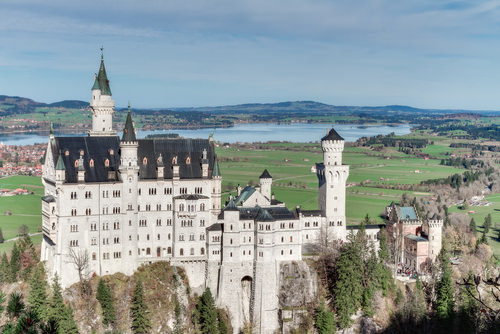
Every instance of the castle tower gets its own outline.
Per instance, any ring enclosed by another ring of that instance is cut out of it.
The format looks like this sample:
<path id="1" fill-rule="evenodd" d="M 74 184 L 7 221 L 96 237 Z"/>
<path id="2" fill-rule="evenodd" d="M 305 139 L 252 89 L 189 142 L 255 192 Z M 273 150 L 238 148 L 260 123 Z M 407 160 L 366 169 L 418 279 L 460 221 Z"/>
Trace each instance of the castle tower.
<path id="1" fill-rule="evenodd" d="M 267 169 L 266 168 L 262 174 L 261 174 L 259 178 L 260 182 L 260 192 L 269 200 L 271 200 L 271 195 L 272 177 L 269 173 Z"/>
<path id="2" fill-rule="evenodd" d="M 443 219 L 435 214 L 434 216 L 427 221 L 428 229 L 428 245 L 429 249 L 428 250 L 428 257 L 434 261 L 435 261 L 437 257 L 441 250 L 442 244 L 442 233 Z"/>
<path id="3" fill-rule="evenodd" d="M 136 137 L 135 130 L 132 120 L 129 107 L 121 141 L 120 142 L 120 162 L 119 171 L 123 186 L 122 195 L 122 208 L 127 208 L 124 213 L 122 210 L 123 220 L 123 234 L 138 235 L 137 225 L 138 217 L 138 183 L 139 179 L 138 152 L 138 142 Z M 137 252 L 132 252 L 133 257 L 127 259 L 126 265 L 123 266 L 123 272 L 128 275 L 132 274 L 136 267 L 136 260 Z M 130 241 L 131 245 L 137 246 Z"/>
<path id="4" fill-rule="evenodd" d="M 221 210 L 221 189 L 222 179 L 216 153 L 214 155 L 213 167 L 212 171 L 213 187 L 213 191 L 212 198 L 213 204 L 211 212 L 215 219 L 220 214 Z"/>
<path id="5" fill-rule="evenodd" d="M 332 128 L 326 136 L 322 138 L 321 143 L 323 154 L 323 163 L 317 164 L 317 174 L 319 182 L 319 202 L 318 200 L 319 209 L 325 215 L 329 233 L 331 233 L 331 238 L 344 240 L 346 233 L 346 216 L 345 212 L 346 194 L 346 183 L 349 173 L 349 166 L 342 164 L 342 154 L 344 146 L 344 139 Z"/>
<path id="6" fill-rule="evenodd" d="M 113 136 L 117 134 L 112 128 L 112 116 L 114 112 L 114 102 L 111 98 L 111 92 L 103 60 L 102 47 L 101 49 L 101 62 L 98 74 L 94 76 L 96 77 L 92 89 L 92 97 L 90 103 L 90 107 L 92 115 L 92 130 L 88 132 L 90 136 Z"/>

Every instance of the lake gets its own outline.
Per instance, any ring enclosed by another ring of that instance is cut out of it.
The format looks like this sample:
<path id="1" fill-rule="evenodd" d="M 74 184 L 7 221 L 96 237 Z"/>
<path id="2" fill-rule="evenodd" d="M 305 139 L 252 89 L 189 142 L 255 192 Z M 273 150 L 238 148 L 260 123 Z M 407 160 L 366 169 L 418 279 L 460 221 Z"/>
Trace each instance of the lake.
<path id="1" fill-rule="evenodd" d="M 330 126 L 326 124 L 308 124 L 304 123 L 280 124 L 259 123 L 257 124 L 239 124 L 229 128 L 208 128 L 188 130 L 184 129 L 172 130 L 144 131 L 139 130 L 137 134 L 138 138 L 143 138 L 147 135 L 151 134 L 170 133 L 177 133 L 179 136 L 189 138 L 207 138 L 213 131 L 215 141 L 232 143 L 239 142 L 255 142 L 278 141 L 301 142 L 312 142 L 319 141 L 326 133 Z M 384 125 L 368 125 L 346 124 L 339 124 L 335 126 L 336 131 L 347 141 L 354 141 L 362 137 L 368 137 L 381 134 L 385 135 L 393 132 L 397 135 L 402 135 L 410 133 L 410 127 L 413 125 L 403 124 L 394 126 Z M 17 133 L 13 134 L 0 134 L 0 141 L 7 145 L 30 145 L 36 143 L 46 143 L 48 140 L 48 134 L 33 133 Z M 67 134 L 60 134 L 56 132 L 56 136 L 71 136 Z"/>

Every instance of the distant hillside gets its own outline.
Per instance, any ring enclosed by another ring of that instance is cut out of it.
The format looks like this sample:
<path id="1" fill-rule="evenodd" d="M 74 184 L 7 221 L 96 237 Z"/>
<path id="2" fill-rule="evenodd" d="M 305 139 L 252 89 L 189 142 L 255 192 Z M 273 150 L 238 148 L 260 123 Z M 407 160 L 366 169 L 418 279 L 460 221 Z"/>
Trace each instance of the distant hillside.
<path id="1" fill-rule="evenodd" d="M 65 108 L 78 109 L 87 108 L 90 104 L 87 102 L 76 100 L 65 100 L 63 101 L 53 103 L 46 105 L 49 107 L 60 107 Z"/>

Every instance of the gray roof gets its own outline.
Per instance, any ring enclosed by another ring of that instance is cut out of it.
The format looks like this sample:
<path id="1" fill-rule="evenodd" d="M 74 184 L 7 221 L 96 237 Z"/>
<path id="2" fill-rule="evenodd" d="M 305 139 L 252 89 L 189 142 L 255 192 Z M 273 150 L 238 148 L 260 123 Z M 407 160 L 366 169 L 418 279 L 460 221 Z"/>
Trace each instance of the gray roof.
<path id="1" fill-rule="evenodd" d="M 339 135 L 334 128 L 332 128 L 327 135 L 322 138 L 321 140 L 324 141 L 329 140 L 334 141 L 338 141 L 338 140 L 342 141 L 345 139 Z"/>
<path id="2" fill-rule="evenodd" d="M 413 234 L 409 234 L 404 237 L 414 241 L 419 242 L 426 242 L 429 240 L 425 238 Z"/>
<path id="3" fill-rule="evenodd" d="M 262 208 L 257 206 L 255 207 L 240 207 L 236 209 L 239 210 L 239 215 L 240 219 L 245 220 L 265 221 L 286 220 L 293 220 L 297 219 L 293 212 L 289 211 L 286 207 L 276 207 Z M 226 209 L 224 209 L 219 216 L 219 219 L 223 219 Z M 235 210 L 232 207 L 227 210 Z"/>
<path id="4" fill-rule="evenodd" d="M 120 141 L 118 136 L 77 136 L 73 137 L 55 137 L 52 144 L 53 159 L 57 162 L 60 156 L 66 169 L 65 183 L 77 183 L 77 168 L 74 161 L 80 159 L 80 151 L 83 151 L 83 167 L 85 171 L 85 182 L 99 182 L 118 181 L 118 171 L 120 163 Z M 172 158 L 176 155 L 181 179 L 202 178 L 202 170 L 201 166 L 203 150 L 207 150 L 209 166 L 209 178 L 213 168 L 214 154 L 214 144 L 207 139 L 160 139 L 138 139 L 138 162 L 140 179 L 157 179 L 157 160 L 160 154 L 163 156 L 164 179 L 172 179 Z M 115 172 L 114 177 L 108 178 L 109 172 Z M 105 159 L 109 159 L 109 167 L 105 166 Z M 94 163 L 93 167 L 89 166 L 91 158 Z"/>
<path id="5" fill-rule="evenodd" d="M 261 174 L 259 178 L 261 179 L 265 178 L 268 179 L 266 178 L 272 179 L 272 177 L 268 171 L 269 170 L 265 169 L 262 174 Z"/>
<path id="6" fill-rule="evenodd" d="M 43 196 L 42 199 L 43 201 L 48 203 L 53 202 L 55 202 L 55 198 L 51 195 L 45 195 L 47 196 Z"/>
<path id="7" fill-rule="evenodd" d="M 398 207 L 398 216 L 400 220 L 417 220 L 419 219 L 414 207 L 410 206 L 408 207 Z"/>
<path id="8" fill-rule="evenodd" d="M 208 199 L 209 197 L 203 195 L 197 194 L 185 194 L 183 195 L 179 195 L 174 197 L 174 199 L 180 199 L 193 200 L 204 199 Z"/>
<path id="9" fill-rule="evenodd" d="M 129 108 L 123 132 L 122 141 L 129 142 L 134 142 L 138 139 L 136 139 L 135 129 L 132 120 L 130 110 Z"/>
<path id="10" fill-rule="evenodd" d="M 222 231 L 222 225 L 221 223 L 217 223 L 215 224 L 214 224 L 207 228 L 207 231 Z"/>

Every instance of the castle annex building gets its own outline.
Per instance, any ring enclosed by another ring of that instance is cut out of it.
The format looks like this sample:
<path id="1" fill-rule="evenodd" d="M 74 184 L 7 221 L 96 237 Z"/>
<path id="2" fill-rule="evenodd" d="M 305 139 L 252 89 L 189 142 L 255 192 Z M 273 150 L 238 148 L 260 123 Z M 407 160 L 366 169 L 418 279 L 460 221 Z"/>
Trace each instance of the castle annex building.
<path id="1" fill-rule="evenodd" d="M 46 190 L 42 202 L 43 236 L 41 256 L 46 263 L 49 276 L 58 275 L 64 288 L 80 280 L 75 264 L 75 255 L 85 254 L 89 257 L 85 274 L 106 275 L 121 272 L 130 276 L 140 265 L 160 261 L 184 268 L 194 292 L 210 287 L 218 305 L 229 310 L 235 334 L 249 321 L 257 333 L 270 333 L 279 328 L 280 307 L 278 298 L 284 266 L 302 262 L 302 255 L 323 233 L 336 240 L 346 240 L 345 191 L 350 168 L 342 163 L 344 140 L 333 128 L 321 141 L 324 162 L 316 164 L 319 187 L 319 210 L 290 210 L 272 194 L 272 175 L 265 169 L 257 187 L 238 188 L 238 194 L 221 210 L 221 175 L 212 139 L 138 139 L 129 109 L 121 138 L 113 128 L 114 103 L 102 56 L 101 63 L 91 91 L 92 129 L 87 136 L 57 137 L 51 132 L 44 161 L 42 181 Z M 424 237 L 434 235 L 435 227 L 431 221 L 422 231 Z M 420 258 L 415 259 L 402 250 L 401 257 L 420 264 Z M 414 238 L 405 236 L 404 247 L 411 247 Z M 437 250 L 429 240 L 429 254 Z M 412 231 L 397 227 L 404 235 Z M 371 229 L 374 238 L 379 229 Z M 391 217 L 398 211 L 393 207 Z"/>

